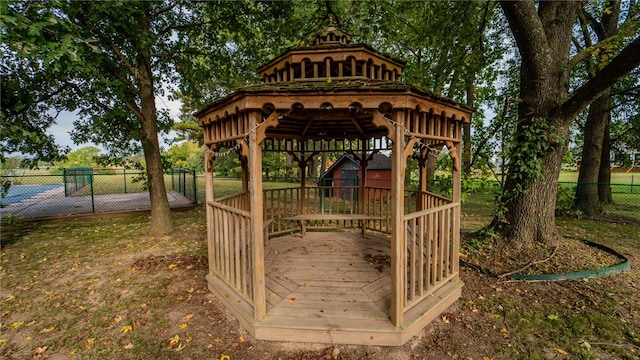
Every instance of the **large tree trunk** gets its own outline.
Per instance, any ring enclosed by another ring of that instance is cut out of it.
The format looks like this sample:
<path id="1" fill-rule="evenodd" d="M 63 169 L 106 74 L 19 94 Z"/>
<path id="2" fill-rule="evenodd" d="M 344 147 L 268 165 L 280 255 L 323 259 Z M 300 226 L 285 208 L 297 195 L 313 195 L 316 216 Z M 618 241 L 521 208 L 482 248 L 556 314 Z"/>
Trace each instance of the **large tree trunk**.
<path id="1" fill-rule="evenodd" d="M 463 123 L 463 143 L 462 160 L 462 164 L 463 172 L 468 174 L 471 173 L 471 120 L 467 123 Z M 474 86 L 473 81 L 466 81 L 466 101 L 468 106 L 474 109 Z"/>
<path id="2" fill-rule="evenodd" d="M 164 179 L 158 136 L 158 121 L 155 103 L 155 90 L 153 76 L 150 59 L 150 51 L 146 51 L 142 55 L 138 57 L 138 66 L 140 70 L 139 79 L 140 77 L 141 122 L 143 133 L 142 145 L 146 164 L 146 170 L 150 199 L 151 211 L 150 234 L 166 235 L 172 233 L 174 229 L 169 203 L 167 197 Z M 148 22 L 148 18 L 143 17 L 143 30 L 149 31 Z"/>
<path id="3" fill-rule="evenodd" d="M 550 146 L 549 150 L 536 159 L 531 158 L 525 161 L 538 163 L 540 167 L 538 177 L 528 181 L 522 181 L 523 174 L 514 168 L 510 162 L 501 201 L 505 211 L 502 219 L 500 213 L 492 225 L 502 234 L 505 241 L 511 242 L 518 247 L 530 247 L 535 241 L 551 245 L 557 243 L 558 235 L 555 220 L 556 199 L 559 173 L 566 150 L 566 141 L 562 143 L 556 143 Z M 556 127 L 553 131 L 562 138 L 568 139 L 569 131 L 568 127 Z M 514 161 L 513 156 L 509 161 Z"/>
<path id="4" fill-rule="evenodd" d="M 611 152 L 610 147 L 610 133 L 611 117 L 609 113 L 606 119 L 605 129 L 602 140 L 603 141 L 598 181 L 598 196 L 599 200 L 602 205 L 613 203 L 611 187 L 611 169 L 610 156 Z"/>
<path id="5" fill-rule="evenodd" d="M 558 239 L 555 223 L 555 205 L 558 177 L 568 138 L 569 126 L 579 112 L 600 96 L 618 79 L 628 73 L 640 64 L 640 38 L 635 39 L 593 77 L 569 94 L 569 78 L 572 64 L 569 60 L 569 51 L 572 39 L 572 30 L 578 9 L 585 4 L 580 1 L 502 1 L 501 5 L 514 36 L 522 59 L 520 79 L 520 99 L 516 137 L 510 153 L 506 180 L 497 215 L 492 224 L 493 229 L 517 246 L 531 246 L 536 242 L 551 243 Z"/>
<path id="6" fill-rule="evenodd" d="M 518 43 L 522 60 L 520 75 L 520 98 L 516 136 L 510 150 L 505 184 L 501 200 L 501 208 L 505 213 L 499 213 L 492 225 L 507 240 L 518 247 L 531 247 L 535 241 L 554 245 L 558 239 L 555 221 L 555 206 L 559 173 L 565 153 L 571 119 L 553 113 L 554 107 L 568 98 L 569 72 L 566 68 L 571 41 L 572 24 L 575 19 L 578 4 L 574 2 L 541 2 L 538 6 L 537 15 L 534 3 L 519 3 L 503 2 L 502 6 Z M 520 46 L 525 41 L 529 44 Z"/>
<path id="7" fill-rule="evenodd" d="M 601 188 L 598 184 L 600 179 L 601 163 L 602 159 L 606 159 L 606 166 L 609 167 L 608 125 L 610 121 L 610 98 L 611 90 L 607 89 L 603 94 L 590 105 L 584 132 L 584 140 L 581 164 L 575 198 L 575 204 L 576 208 L 589 216 L 600 214 L 602 210 L 601 204 L 610 199 L 610 194 L 606 195 L 606 190 L 602 188 L 603 199 L 599 198 Z M 601 21 L 597 22 L 594 18 L 587 19 L 588 15 L 584 11 L 580 15 L 581 23 L 589 24 L 597 36 L 598 41 L 602 41 L 616 35 L 618 31 L 618 20 L 621 4 L 619 0 L 610 0 L 607 5 L 609 12 L 604 12 Z M 591 45 L 591 37 L 590 33 L 585 32 L 585 44 Z M 607 140 L 607 145 L 605 150 L 604 142 L 605 136 Z M 610 172 L 604 171 L 609 175 L 601 174 L 605 176 L 610 176 Z M 598 68 L 590 64 L 589 68 Z"/>
<path id="8" fill-rule="evenodd" d="M 584 130 L 584 142 L 578 180 L 575 197 L 575 207 L 589 217 L 602 213 L 602 209 L 600 203 L 598 191 L 598 181 L 601 159 L 604 154 L 602 149 L 604 132 L 609 114 L 610 90 L 607 90 L 602 96 L 593 102 L 590 106 Z"/>

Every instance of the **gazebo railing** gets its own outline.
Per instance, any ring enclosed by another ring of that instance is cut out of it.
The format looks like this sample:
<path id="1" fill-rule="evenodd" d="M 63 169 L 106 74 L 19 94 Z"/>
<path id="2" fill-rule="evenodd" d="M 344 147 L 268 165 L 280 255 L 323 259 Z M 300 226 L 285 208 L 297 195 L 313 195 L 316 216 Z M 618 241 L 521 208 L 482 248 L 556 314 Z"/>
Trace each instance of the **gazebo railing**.
<path id="1" fill-rule="evenodd" d="M 402 307 L 405 313 L 458 275 L 458 256 L 459 236 L 455 230 L 460 204 L 435 194 L 407 191 L 405 197 L 407 206 L 405 211 L 415 209 L 416 196 L 422 196 L 421 202 L 426 206 L 434 206 L 420 211 L 404 214 L 403 221 L 405 232 L 405 261 L 403 268 L 407 293 L 403 296 Z M 252 275 L 254 271 L 251 232 L 251 214 L 247 208 L 247 194 L 241 193 L 206 202 L 209 208 L 210 242 L 209 254 L 211 271 L 226 283 L 250 305 L 254 305 Z M 305 203 L 301 203 L 301 188 L 264 189 L 264 219 L 269 236 L 299 231 L 299 224 L 295 221 L 282 219 L 300 214 L 314 215 L 339 214 L 358 214 L 358 202 L 355 196 L 345 196 L 349 191 L 338 192 L 336 187 L 313 187 L 305 188 Z M 391 233 L 390 189 L 370 187 L 366 189 L 368 201 L 364 204 L 363 214 L 381 218 L 367 222 L 368 229 L 384 233 Z M 308 228 L 345 227 L 359 227 L 356 220 L 319 220 L 309 223 Z M 354 193 L 357 187 L 342 187 Z"/>
<path id="2" fill-rule="evenodd" d="M 254 267 L 253 262 L 251 231 L 251 216 L 250 212 L 216 201 L 208 201 L 207 205 L 210 209 L 209 214 L 210 234 L 209 238 L 211 242 L 209 248 L 210 270 L 234 289 L 236 293 L 244 298 L 249 304 L 253 305 L 253 285 L 252 276 Z M 243 203 L 241 194 L 231 197 L 219 199 L 239 205 Z"/>
<path id="3" fill-rule="evenodd" d="M 267 233 L 271 236 L 279 235 L 294 232 L 297 228 L 297 224 L 292 221 L 281 220 L 282 218 L 294 216 L 300 212 L 300 205 L 299 201 L 301 188 L 276 188 L 274 189 L 267 189 L 263 190 L 263 198 L 264 204 L 263 211 L 265 224 L 267 224 Z"/>
<path id="4" fill-rule="evenodd" d="M 459 271 L 457 250 L 460 235 L 456 233 L 456 217 L 459 212 L 460 203 L 449 203 L 404 216 L 406 252 L 406 294 L 403 307 L 405 312 L 457 276 Z"/>
<path id="5" fill-rule="evenodd" d="M 241 193 L 231 195 L 215 199 L 216 202 L 238 209 L 244 210 L 245 211 L 249 211 L 248 204 L 248 193 L 241 192 Z"/>

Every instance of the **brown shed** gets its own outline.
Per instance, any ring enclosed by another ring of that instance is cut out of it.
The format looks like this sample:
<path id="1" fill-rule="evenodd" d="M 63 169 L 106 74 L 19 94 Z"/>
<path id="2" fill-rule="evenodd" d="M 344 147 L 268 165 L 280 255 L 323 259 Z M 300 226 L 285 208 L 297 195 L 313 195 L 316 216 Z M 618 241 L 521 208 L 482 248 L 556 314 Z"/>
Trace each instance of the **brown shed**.
<path id="1" fill-rule="evenodd" d="M 330 195 L 345 198 L 352 198 L 357 202 L 357 188 L 363 180 L 364 172 L 360 161 L 355 155 L 349 154 L 343 154 L 320 176 L 317 182 L 320 185 L 335 188 Z M 366 161 L 366 179 L 368 186 L 387 189 L 391 189 L 391 160 L 388 156 L 378 153 L 367 154 L 368 161 Z M 370 197 L 376 195 L 372 193 Z"/>

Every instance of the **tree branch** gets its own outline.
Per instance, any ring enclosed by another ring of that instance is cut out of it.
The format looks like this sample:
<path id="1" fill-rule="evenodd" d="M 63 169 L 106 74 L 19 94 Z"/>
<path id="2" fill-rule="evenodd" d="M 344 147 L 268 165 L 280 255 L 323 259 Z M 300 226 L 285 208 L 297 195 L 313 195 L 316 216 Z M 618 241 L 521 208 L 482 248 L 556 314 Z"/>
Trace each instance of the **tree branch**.
<path id="1" fill-rule="evenodd" d="M 519 49 L 522 60 L 534 73 L 532 77 L 541 78 L 545 71 L 546 64 L 550 62 L 549 56 L 550 50 L 544 27 L 540 18 L 537 12 L 533 1 L 517 1 L 503 0 L 499 2 L 507 19 Z"/>
<path id="2" fill-rule="evenodd" d="M 108 113 L 112 113 L 113 109 L 94 96 L 89 100 L 96 105 L 104 111 Z M 70 87 L 76 89 L 76 94 L 86 98 L 87 95 L 83 92 L 77 84 L 69 82 L 66 82 Z M 119 119 L 117 119 L 118 123 L 130 132 L 138 131 L 127 122 L 123 121 Z"/>
<path id="3" fill-rule="evenodd" d="M 102 41 L 108 45 L 115 54 L 117 58 L 118 58 L 134 77 L 137 77 L 137 73 L 135 68 L 128 60 L 121 51 L 119 47 L 99 30 L 92 25 L 83 15 L 80 20 L 99 37 Z"/>
<path id="4" fill-rule="evenodd" d="M 596 73 L 594 77 L 589 80 L 572 93 L 569 99 L 560 105 L 555 111 L 566 118 L 573 118 L 594 100 L 600 96 L 600 94 L 610 87 L 620 78 L 626 75 L 640 65 L 640 36 L 628 45 L 609 63 L 606 66 Z"/>

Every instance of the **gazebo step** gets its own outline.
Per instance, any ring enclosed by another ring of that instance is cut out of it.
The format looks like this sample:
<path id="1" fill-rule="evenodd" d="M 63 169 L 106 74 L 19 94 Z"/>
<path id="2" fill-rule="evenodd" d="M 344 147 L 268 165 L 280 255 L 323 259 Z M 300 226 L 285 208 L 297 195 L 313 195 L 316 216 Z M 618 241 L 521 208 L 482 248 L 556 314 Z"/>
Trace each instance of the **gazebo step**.
<path id="1" fill-rule="evenodd" d="M 305 342 L 335 344 L 345 344 L 395 346 L 402 345 L 412 337 L 420 333 L 425 326 L 439 315 L 461 296 L 462 281 L 448 283 L 405 314 L 405 319 L 403 327 L 394 327 L 388 317 L 383 318 L 372 313 L 384 314 L 378 310 L 371 310 L 371 316 L 363 316 L 359 318 L 337 314 L 315 314 L 315 318 L 310 314 L 293 313 L 278 315 L 269 314 L 265 319 L 254 324 L 254 335 L 256 339 L 263 340 Z"/>

